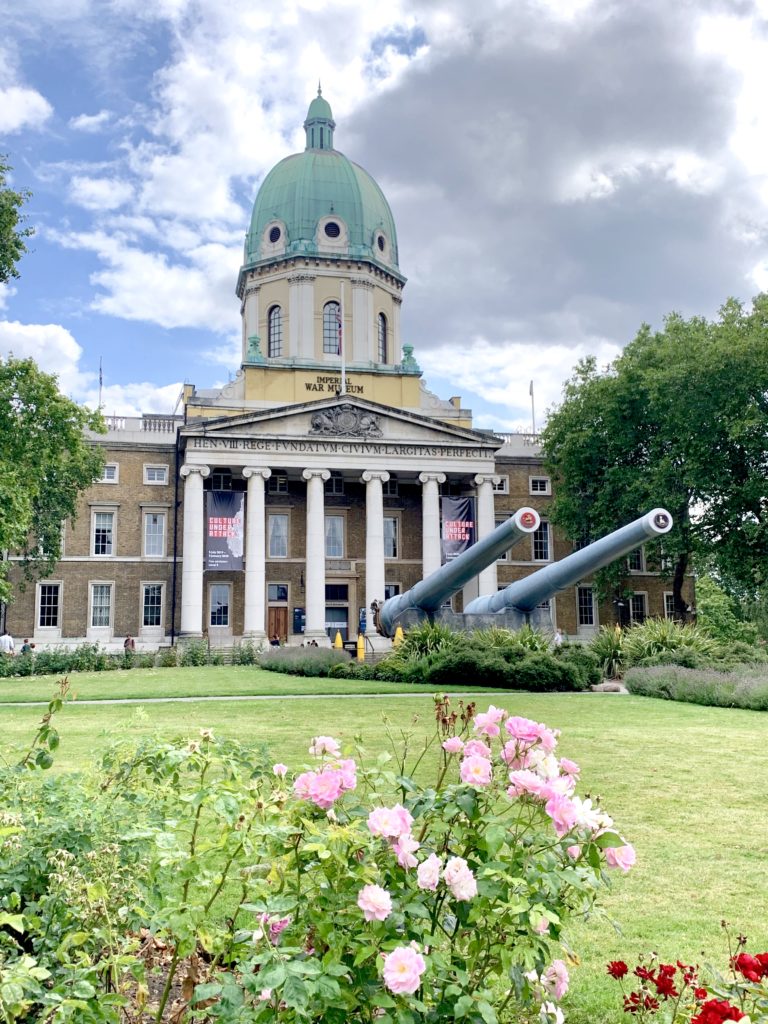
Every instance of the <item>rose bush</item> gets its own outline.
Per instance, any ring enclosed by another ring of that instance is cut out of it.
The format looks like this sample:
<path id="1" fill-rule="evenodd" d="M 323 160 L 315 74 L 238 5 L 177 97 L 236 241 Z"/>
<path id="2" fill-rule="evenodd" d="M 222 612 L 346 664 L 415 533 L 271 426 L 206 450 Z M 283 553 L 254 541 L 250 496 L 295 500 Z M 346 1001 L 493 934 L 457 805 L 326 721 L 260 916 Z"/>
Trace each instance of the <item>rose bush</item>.
<path id="1" fill-rule="evenodd" d="M 18 1012 L 3 1006 L 6 1019 L 109 1021 L 136 1019 L 244 1022 L 405 1024 L 446 1020 L 482 1024 L 513 1020 L 560 1022 L 569 979 L 561 939 L 567 922 L 590 911 L 612 868 L 627 871 L 635 856 L 600 805 L 577 796 L 578 764 L 557 756 L 557 732 L 493 706 L 476 715 L 474 706 L 438 699 L 433 738 L 415 749 L 411 737 L 391 738 L 394 752 L 371 757 L 360 745 L 345 751 L 333 736 L 308 740 L 308 764 L 296 774 L 204 729 L 195 740 L 172 743 L 147 742 L 137 751 L 115 749 L 78 799 L 77 849 L 67 851 L 73 829 L 62 827 L 44 841 L 55 857 L 37 856 L 32 785 L 6 780 L 5 796 L 17 805 L 13 843 L 2 848 L 0 880 L 14 877 L 15 893 L 0 908 L 14 915 L 14 928 L 0 939 L 0 967 L 22 977 L 13 990 Z M 79 791 L 71 779 L 47 793 L 49 804 Z"/>

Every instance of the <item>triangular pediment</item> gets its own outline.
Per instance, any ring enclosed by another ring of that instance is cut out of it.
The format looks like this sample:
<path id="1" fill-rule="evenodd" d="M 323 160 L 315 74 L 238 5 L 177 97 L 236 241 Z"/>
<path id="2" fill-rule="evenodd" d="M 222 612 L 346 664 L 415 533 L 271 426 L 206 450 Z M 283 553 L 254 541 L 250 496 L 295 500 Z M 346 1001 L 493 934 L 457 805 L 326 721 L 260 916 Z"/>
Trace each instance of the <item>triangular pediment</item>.
<path id="1" fill-rule="evenodd" d="M 183 438 L 197 437 L 243 439 L 260 437 L 267 438 L 369 442 L 411 443 L 425 445 L 455 445 L 487 451 L 499 449 L 503 442 L 491 433 L 450 425 L 422 415 L 382 405 L 354 396 L 345 395 L 263 410 L 250 411 L 235 415 L 189 421 L 180 431 Z"/>

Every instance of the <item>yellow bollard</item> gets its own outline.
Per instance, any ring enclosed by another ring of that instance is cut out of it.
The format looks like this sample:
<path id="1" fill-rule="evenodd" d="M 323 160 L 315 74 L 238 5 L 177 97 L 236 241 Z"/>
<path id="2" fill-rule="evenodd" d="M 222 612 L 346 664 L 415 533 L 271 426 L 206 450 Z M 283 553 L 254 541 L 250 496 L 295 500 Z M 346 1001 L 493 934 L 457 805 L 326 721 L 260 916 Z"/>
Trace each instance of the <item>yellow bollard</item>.
<path id="1" fill-rule="evenodd" d="M 393 640 L 393 646 L 397 648 L 403 640 L 404 636 L 402 627 L 398 624 L 396 628 L 395 634 Z"/>
<path id="2" fill-rule="evenodd" d="M 363 634 L 359 632 L 357 640 L 357 659 L 360 663 L 365 661 L 365 639 Z"/>
<path id="3" fill-rule="evenodd" d="M 333 645 L 337 649 L 343 649 L 343 644 L 342 637 L 340 631 L 337 630 Z"/>

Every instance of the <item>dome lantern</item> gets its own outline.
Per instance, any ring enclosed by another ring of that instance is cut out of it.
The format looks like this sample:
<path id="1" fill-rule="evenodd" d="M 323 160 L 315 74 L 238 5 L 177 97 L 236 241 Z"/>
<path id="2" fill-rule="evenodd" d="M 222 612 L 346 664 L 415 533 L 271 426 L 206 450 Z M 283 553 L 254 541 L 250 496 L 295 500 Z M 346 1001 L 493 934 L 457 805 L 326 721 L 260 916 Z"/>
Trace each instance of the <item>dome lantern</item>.
<path id="1" fill-rule="evenodd" d="M 322 96 L 321 87 L 318 83 L 318 93 L 311 103 L 303 126 L 306 133 L 306 150 L 333 150 L 333 132 L 336 126 L 334 122 L 330 105 Z"/>

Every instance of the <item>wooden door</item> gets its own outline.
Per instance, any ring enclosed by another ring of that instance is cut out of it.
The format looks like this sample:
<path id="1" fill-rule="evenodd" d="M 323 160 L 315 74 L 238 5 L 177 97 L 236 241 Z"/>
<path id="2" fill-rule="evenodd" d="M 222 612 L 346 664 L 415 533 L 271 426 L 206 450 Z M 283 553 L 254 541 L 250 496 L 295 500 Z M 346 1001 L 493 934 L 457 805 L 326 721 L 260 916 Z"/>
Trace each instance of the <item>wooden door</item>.
<path id="1" fill-rule="evenodd" d="M 286 642 L 288 635 L 288 608 L 284 606 L 270 606 L 268 609 L 268 628 L 267 632 L 270 639 L 275 634 L 280 638 L 281 642 Z"/>

